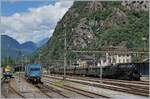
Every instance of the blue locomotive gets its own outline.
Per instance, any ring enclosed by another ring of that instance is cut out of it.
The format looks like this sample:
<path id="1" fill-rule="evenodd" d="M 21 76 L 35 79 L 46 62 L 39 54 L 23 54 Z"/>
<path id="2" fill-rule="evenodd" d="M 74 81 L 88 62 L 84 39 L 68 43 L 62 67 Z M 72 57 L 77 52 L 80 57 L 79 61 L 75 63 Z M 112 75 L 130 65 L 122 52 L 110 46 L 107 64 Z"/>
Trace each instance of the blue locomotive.
<path id="1" fill-rule="evenodd" d="M 25 66 L 25 76 L 26 80 L 33 83 L 33 84 L 37 84 L 41 83 L 42 85 L 41 79 L 42 73 L 41 69 L 41 65 L 39 64 L 29 64 Z"/>

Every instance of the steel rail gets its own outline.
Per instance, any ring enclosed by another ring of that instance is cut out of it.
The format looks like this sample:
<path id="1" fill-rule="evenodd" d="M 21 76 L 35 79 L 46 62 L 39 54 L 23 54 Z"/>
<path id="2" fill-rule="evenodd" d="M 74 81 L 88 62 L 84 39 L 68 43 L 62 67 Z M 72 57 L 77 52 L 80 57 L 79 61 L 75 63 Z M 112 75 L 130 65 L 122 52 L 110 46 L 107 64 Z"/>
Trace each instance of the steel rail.
<path id="1" fill-rule="evenodd" d="M 42 87 L 38 85 L 35 85 L 35 87 L 37 87 L 42 93 L 50 98 L 55 98 L 53 97 L 46 92 L 44 88 L 46 87 L 43 87 L 42 85 Z M 48 88 L 46 88 L 46 89 L 47 89 Z"/>
<path id="2" fill-rule="evenodd" d="M 66 98 L 68 98 L 70 97 L 62 93 L 58 92 L 58 90 L 55 90 L 51 87 L 47 85 L 43 85 L 46 87 L 50 90 Z"/>
<path id="3" fill-rule="evenodd" d="M 52 83 L 49 84 L 51 84 L 58 87 L 68 90 L 74 92 L 78 94 L 80 94 L 89 98 L 95 98 L 102 97 L 105 98 L 103 97 L 107 98 L 111 98 L 103 95 L 102 95 L 91 92 L 77 88 L 72 87 L 67 85 L 62 86 L 56 85 Z"/>
<path id="4" fill-rule="evenodd" d="M 9 82 L 9 86 L 13 91 L 14 92 L 19 96 L 23 98 L 24 98 L 26 97 L 22 95 L 21 92 L 20 92 L 16 89 L 10 84 L 12 82 Z"/>
<path id="5" fill-rule="evenodd" d="M 92 84 L 89 82 L 81 80 L 83 81 L 79 80 L 81 81 L 79 81 L 75 79 L 68 79 L 70 78 L 66 79 L 66 81 L 68 81 L 82 84 L 91 85 L 97 87 L 108 89 L 118 91 L 124 92 L 137 95 L 144 96 L 149 96 L 149 94 L 144 92 L 141 90 L 135 90 L 128 88 L 126 88 L 114 86 L 103 85 L 105 84 L 102 85 L 98 83 L 95 82 L 95 85 L 93 82 Z M 56 77 L 47 77 L 50 78 L 62 80 L 64 78 L 60 77 L 62 78 L 58 77 L 60 78 Z"/>

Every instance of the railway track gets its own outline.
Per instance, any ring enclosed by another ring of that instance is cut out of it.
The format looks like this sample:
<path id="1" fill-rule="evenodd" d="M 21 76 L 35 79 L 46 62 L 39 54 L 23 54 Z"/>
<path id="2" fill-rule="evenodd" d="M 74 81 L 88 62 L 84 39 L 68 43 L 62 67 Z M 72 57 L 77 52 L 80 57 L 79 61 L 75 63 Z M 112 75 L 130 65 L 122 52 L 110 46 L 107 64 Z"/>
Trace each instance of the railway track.
<path id="1" fill-rule="evenodd" d="M 57 90 L 47 85 L 42 85 L 40 84 L 40 85 L 36 85 L 37 88 L 39 88 L 41 92 L 50 98 L 57 98 L 57 97 L 54 97 L 52 96 L 52 93 L 54 94 L 55 93 L 62 96 L 63 98 L 70 98 L 66 95 L 60 92 L 59 90 Z M 49 92 L 53 92 L 49 94 Z M 50 95 L 51 94 L 51 95 Z"/>
<path id="2" fill-rule="evenodd" d="M 122 82 L 123 83 L 118 83 L 118 82 L 116 83 L 113 81 L 108 82 L 107 80 L 107 83 L 100 84 L 99 82 L 94 82 L 96 81 L 90 80 L 91 81 L 84 79 L 70 78 L 68 78 L 65 80 L 77 83 L 87 84 L 92 86 L 99 87 L 103 88 L 108 89 L 119 91 L 128 93 L 142 96 L 149 96 L 149 91 L 148 89 L 150 88 L 145 87 L 141 88 L 143 87 L 139 87 L 139 85 L 135 86 L 137 85 L 131 85 L 133 84 L 129 85 L 127 85 L 131 83 L 126 84 Z M 52 77 L 48 76 L 44 76 L 46 77 L 50 77 L 50 78 L 62 80 L 64 78 L 60 77 L 56 77 L 52 76 L 54 77 L 50 76 Z M 140 86 L 142 86 L 141 84 Z"/>
<path id="3" fill-rule="evenodd" d="M 3 76 L 1 79 L 1 85 L 4 83 L 5 79 Z"/>
<path id="4" fill-rule="evenodd" d="M 148 82 L 143 82 L 139 81 L 141 82 L 137 81 L 133 81 L 119 80 L 109 79 L 105 79 L 101 81 L 105 84 L 106 84 L 118 86 L 123 87 L 129 87 L 133 89 L 139 90 L 143 90 L 144 91 L 145 89 L 145 92 L 149 93 L 149 86 Z M 100 80 L 98 79 L 96 79 L 88 77 L 79 77 L 67 76 L 67 78 L 78 79 L 88 81 L 96 82 L 100 82 Z"/>
<path id="5" fill-rule="evenodd" d="M 9 78 L 11 79 L 5 79 L 2 81 L 3 85 L 4 86 L 5 86 L 6 89 L 4 91 L 2 91 L 2 95 L 6 98 L 9 98 L 10 93 L 12 95 L 14 95 L 19 98 L 25 98 L 19 91 L 12 86 L 11 81 L 13 79 Z M 3 88 L 4 88 L 5 87 L 3 87 Z M 8 88 L 6 88 L 6 87 L 7 87 Z"/>
<path id="6" fill-rule="evenodd" d="M 133 81 L 123 80 L 113 79 L 109 79 L 103 78 L 103 81 L 113 81 L 118 82 L 129 83 L 138 84 L 149 85 L 149 81 Z M 81 76 L 74 75 L 72 76 L 66 75 L 66 77 L 71 78 L 81 79 L 85 80 L 89 79 L 87 80 L 91 80 L 95 81 L 100 82 L 100 78 L 95 77 L 91 77 L 83 76 L 85 77 Z M 64 77 L 62 75 L 58 74 L 51 74 L 54 76 L 58 76 L 61 77 L 59 76 Z"/>
<path id="7" fill-rule="evenodd" d="M 54 88 L 47 85 L 46 86 L 46 87 L 54 92 L 55 92 L 60 95 L 64 97 L 64 98 L 68 98 L 70 97 L 65 94 L 60 92 L 62 91 L 55 89 Z"/>
<path id="8" fill-rule="evenodd" d="M 123 81 L 109 80 L 103 80 L 102 82 L 105 84 L 113 85 L 123 87 L 130 87 L 132 89 L 138 90 L 142 90 L 148 93 L 149 91 L 149 85 L 148 85 L 144 83 L 143 84 L 136 82 L 138 83 L 133 83 L 132 80 L 130 84 L 129 80 L 127 83 L 127 81 Z M 78 79 L 88 81 L 96 82 L 100 82 L 100 80 L 91 79 L 85 78 L 81 78 L 77 77 L 79 78 L 72 78 L 74 79 Z M 135 82 L 135 81 L 134 80 L 134 82 Z"/>
<path id="9" fill-rule="evenodd" d="M 117 82 L 132 83 L 135 84 L 140 84 L 149 85 L 149 82 L 147 81 L 133 81 L 121 80 L 115 80 Z M 115 79 L 103 79 L 106 81 L 115 81 L 113 80 Z M 98 80 L 98 79 L 97 78 L 97 80 Z"/>
<path id="10" fill-rule="evenodd" d="M 26 98 L 20 93 L 22 92 L 20 92 L 11 85 L 11 83 L 9 83 L 9 88 L 19 96 L 22 98 Z"/>
<path id="11" fill-rule="evenodd" d="M 35 85 L 35 87 L 37 87 L 42 93 L 50 98 L 54 98 L 46 92 L 48 91 L 47 88 L 41 85 Z"/>
<path id="12" fill-rule="evenodd" d="M 59 87 L 66 90 L 77 93 L 78 94 L 79 94 L 88 98 L 111 98 L 107 96 L 106 96 L 96 93 L 85 90 L 78 88 L 73 87 L 68 85 L 65 85 L 65 84 L 61 86 L 62 85 L 55 84 L 49 81 L 50 80 L 45 80 L 45 82 L 50 82 L 48 83 L 57 87 Z M 68 98 L 69 98 L 69 97 L 68 96 Z"/>

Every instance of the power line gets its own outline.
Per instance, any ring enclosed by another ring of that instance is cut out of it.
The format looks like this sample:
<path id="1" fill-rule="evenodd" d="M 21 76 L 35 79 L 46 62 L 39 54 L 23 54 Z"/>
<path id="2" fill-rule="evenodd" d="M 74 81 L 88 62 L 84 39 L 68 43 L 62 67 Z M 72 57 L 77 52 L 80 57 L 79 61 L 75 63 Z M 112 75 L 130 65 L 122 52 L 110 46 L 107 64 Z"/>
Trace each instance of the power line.
<path id="1" fill-rule="evenodd" d="M 92 50 L 86 51 L 76 50 L 72 50 L 73 52 L 80 53 L 107 53 L 105 52 L 110 53 L 121 53 L 134 54 L 148 54 L 150 52 L 146 51 L 132 51 L 118 50 L 113 51 L 115 50 Z"/>

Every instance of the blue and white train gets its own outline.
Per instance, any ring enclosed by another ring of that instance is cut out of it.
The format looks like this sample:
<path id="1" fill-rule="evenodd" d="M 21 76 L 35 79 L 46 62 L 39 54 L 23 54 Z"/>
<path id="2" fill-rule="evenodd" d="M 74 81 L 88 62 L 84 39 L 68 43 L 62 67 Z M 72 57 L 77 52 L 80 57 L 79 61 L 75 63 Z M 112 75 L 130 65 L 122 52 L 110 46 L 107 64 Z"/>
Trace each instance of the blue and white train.
<path id="1" fill-rule="evenodd" d="M 42 70 L 42 65 L 38 64 L 29 64 L 25 66 L 25 76 L 26 80 L 33 83 L 34 84 L 39 84 L 39 83 L 43 84 L 41 81 L 42 72 L 41 68 Z"/>

